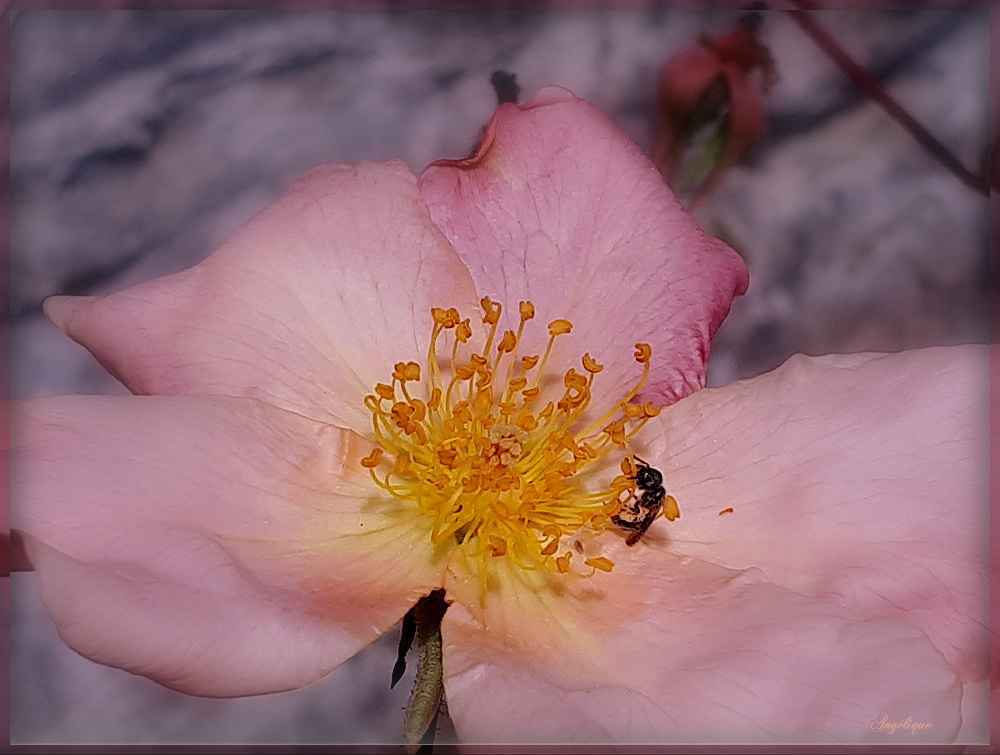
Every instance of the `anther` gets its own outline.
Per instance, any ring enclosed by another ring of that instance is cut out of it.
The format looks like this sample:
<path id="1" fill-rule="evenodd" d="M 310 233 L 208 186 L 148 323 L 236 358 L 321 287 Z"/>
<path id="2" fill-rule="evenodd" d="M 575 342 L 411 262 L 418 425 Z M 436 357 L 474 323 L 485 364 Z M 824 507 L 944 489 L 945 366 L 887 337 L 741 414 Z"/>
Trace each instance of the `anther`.
<path id="1" fill-rule="evenodd" d="M 360 461 L 363 468 L 373 469 L 379 465 L 383 453 L 383 449 L 377 447 L 372 449 L 371 453 Z"/>
<path id="2" fill-rule="evenodd" d="M 585 565 L 593 567 L 595 569 L 607 572 L 611 572 L 614 564 L 611 560 L 605 557 L 593 557 L 585 560 Z"/>
<path id="3" fill-rule="evenodd" d="M 570 333 L 572 329 L 572 324 L 570 321 L 563 319 L 556 319 L 549 324 L 549 329 L 550 335 L 555 336 Z"/>
<path id="4" fill-rule="evenodd" d="M 515 349 L 517 342 L 516 336 L 512 330 L 505 331 L 500 343 L 497 348 L 500 354 L 512 352 Z"/>
<path id="5" fill-rule="evenodd" d="M 498 322 L 502 308 L 499 303 L 493 301 L 487 297 L 484 297 L 481 301 L 481 305 L 484 310 L 483 322 L 490 325 L 496 325 Z"/>
<path id="6" fill-rule="evenodd" d="M 591 357 L 589 353 L 585 353 L 582 359 L 582 363 L 585 370 L 590 373 L 595 374 L 603 370 L 603 366 L 598 363 Z"/>
<path id="7" fill-rule="evenodd" d="M 420 378 L 420 366 L 415 362 L 411 362 L 406 363 L 400 362 L 396 363 L 393 374 L 393 378 L 401 382 L 412 381 L 418 381 Z"/>

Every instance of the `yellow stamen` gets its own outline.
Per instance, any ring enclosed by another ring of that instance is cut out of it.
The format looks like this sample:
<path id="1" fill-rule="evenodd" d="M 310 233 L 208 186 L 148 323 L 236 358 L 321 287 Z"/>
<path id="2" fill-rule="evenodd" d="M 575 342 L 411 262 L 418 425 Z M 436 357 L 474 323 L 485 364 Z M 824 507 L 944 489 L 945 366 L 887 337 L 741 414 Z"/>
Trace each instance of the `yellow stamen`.
<path id="1" fill-rule="evenodd" d="M 549 395 L 561 384 L 545 372 L 555 353 L 555 339 L 571 332 L 572 322 L 560 318 L 549 323 L 549 339 L 543 355 L 517 355 L 525 325 L 536 316 L 532 302 L 520 302 L 518 328 L 504 331 L 495 344 L 502 306 L 486 297 L 481 302 L 485 335 L 477 347 L 471 322 L 453 308 L 433 307 L 431 338 L 425 367 L 408 360 L 395 363 L 391 384 L 378 383 L 364 404 L 372 413 L 374 434 L 379 446 L 360 462 L 382 489 L 430 517 L 433 543 L 444 543 L 451 539 L 480 569 L 481 585 L 486 586 L 485 570 L 492 559 L 506 558 L 519 567 L 587 576 L 614 568 L 610 559 L 598 555 L 584 560 L 590 571 L 571 569 L 569 551 L 559 555 L 560 547 L 584 529 L 596 533 L 614 526 L 611 517 L 643 494 L 636 490 L 635 465 L 627 440 L 660 409 L 649 404 L 630 403 L 648 379 L 651 350 L 647 344 L 636 344 L 636 358 L 644 367 L 639 383 L 587 428 L 579 420 L 590 407 L 594 378 L 604 368 L 589 354 L 582 355 L 582 373 L 571 367 L 562 374 L 562 394 Z M 597 483 L 594 467 L 614 453 L 624 453 L 620 475 L 604 486 Z M 667 495 L 662 511 L 669 520 L 680 516 L 675 499 Z M 381 476 L 376 472 L 387 455 L 390 468 Z"/>

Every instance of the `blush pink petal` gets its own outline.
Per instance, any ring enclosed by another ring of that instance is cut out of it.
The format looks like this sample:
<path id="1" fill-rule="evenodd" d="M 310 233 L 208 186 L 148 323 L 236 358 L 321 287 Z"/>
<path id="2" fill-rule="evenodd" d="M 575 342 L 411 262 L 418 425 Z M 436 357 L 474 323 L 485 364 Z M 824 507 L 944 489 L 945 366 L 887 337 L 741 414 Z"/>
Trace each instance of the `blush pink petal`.
<path id="1" fill-rule="evenodd" d="M 532 581 L 509 580 L 481 606 L 453 603 L 443 621 L 445 686 L 450 713 L 462 742 L 609 743 L 617 744 L 716 743 L 741 744 L 876 743 L 886 738 L 867 725 L 882 713 L 934 724 L 906 742 L 950 742 L 959 730 L 962 687 L 951 668 L 923 633 L 900 619 L 871 617 L 770 584 L 758 569 L 730 570 L 702 560 L 626 547 L 619 541 L 605 548 L 615 562 L 614 571 L 574 584 L 556 599 Z"/>
<path id="2" fill-rule="evenodd" d="M 635 342 L 649 342 L 653 348 L 652 375 L 645 397 L 665 405 L 703 387 L 710 339 L 729 310 L 732 299 L 747 288 L 747 269 L 741 258 L 727 246 L 703 232 L 675 198 L 650 160 L 600 111 L 563 89 L 549 86 L 521 107 L 506 103 L 497 109 L 477 154 L 468 160 L 435 162 L 420 176 L 419 187 L 432 216 L 469 268 L 481 294 L 512 304 L 531 299 L 543 324 L 560 317 L 573 321 L 575 331 L 559 345 L 575 358 L 586 351 L 607 368 L 593 388 L 598 406 L 608 394 L 616 399 L 635 383 L 641 370 L 632 357 Z M 544 340 L 526 340 L 524 351 L 543 348 Z M 516 326 L 516 310 L 510 309 L 509 327 Z"/>
<path id="3" fill-rule="evenodd" d="M 992 618 L 990 625 L 990 677 L 989 686 L 991 690 L 989 718 L 991 744 L 996 748 L 1000 743 L 1000 549 L 997 545 L 1000 541 L 1000 345 L 993 343 L 990 347 L 990 538 L 991 545 L 990 556 L 990 614 Z"/>
<path id="4" fill-rule="evenodd" d="M 679 501 L 682 517 L 671 523 L 660 518 L 635 548 L 626 547 L 611 533 L 602 551 L 616 563 L 611 575 L 597 575 L 557 600 L 524 577 L 501 582 L 501 593 L 481 608 L 472 599 L 450 609 L 444 623 L 446 690 L 459 734 L 486 741 L 502 738 L 626 742 L 811 742 L 886 743 L 886 735 L 866 726 L 875 717 L 932 724 L 907 737 L 907 742 L 985 742 L 988 622 L 987 348 L 970 346 L 881 355 L 796 357 L 769 375 L 698 393 L 666 409 L 645 428 L 635 451 L 663 472 L 665 487 Z M 460 596 L 463 583 L 452 575 L 448 590 Z"/>
<path id="5" fill-rule="evenodd" d="M 368 429 L 372 419 L 361 403 L 377 381 L 388 382 L 395 362 L 424 359 L 429 342 L 432 306 L 478 308 L 478 300 L 467 270 L 429 218 L 412 174 L 402 162 L 322 166 L 305 175 L 280 199 L 236 231 L 204 262 L 186 271 L 97 298 L 51 298 L 46 303 L 46 313 L 66 333 L 83 344 L 136 394 L 207 393 L 254 397 L 313 418 L 359 429 Z"/>
<path id="6" fill-rule="evenodd" d="M 987 680 L 988 574 L 988 355 L 984 345 L 917 350 L 899 354 L 796 357 L 768 375 L 699 393 L 653 420 L 658 431 L 647 452 L 663 472 L 667 488 L 679 501 L 683 516 L 668 527 L 671 552 L 708 559 L 732 569 L 759 568 L 769 581 L 870 616 L 899 616 L 928 634 L 965 683 Z"/>
<path id="7" fill-rule="evenodd" d="M 248 695 L 296 688 L 323 676 L 394 625 L 420 597 L 441 585 L 445 555 L 433 552 L 426 526 L 403 511 L 397 500 L 384 497 L 359 462 L 371 445 L 356 434 L 251 399 L 227 397 L 69 397 L 24 402 L 15 408 L 12 527 L 24 534 L 28 554 L 40 578 L 43 598 L 66 644 L 93 660 L 142 674 L 177 690 L 207 696 Z"/>

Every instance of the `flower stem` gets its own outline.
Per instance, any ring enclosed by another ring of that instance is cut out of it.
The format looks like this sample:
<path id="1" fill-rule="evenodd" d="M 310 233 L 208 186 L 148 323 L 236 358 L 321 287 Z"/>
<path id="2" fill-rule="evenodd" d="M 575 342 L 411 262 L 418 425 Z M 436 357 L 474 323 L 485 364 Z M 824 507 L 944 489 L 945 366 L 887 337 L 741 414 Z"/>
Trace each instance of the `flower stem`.
<path id="1" fill-rule="evenodd" d="M 447 607 L 442 590 L 437 590 L 419 601 L 413 609 L 413 616 L 416 627 L 418 644 L 421 648 L 421 655 L 417 667 L 416 677 L 404 719 L 404 733 L 407 753 L 421 752 L 421 746 L 433 745 L 434 736 L 433 726 L 443 700 L 442 645 L 440 626 L 441 620 Z"/>

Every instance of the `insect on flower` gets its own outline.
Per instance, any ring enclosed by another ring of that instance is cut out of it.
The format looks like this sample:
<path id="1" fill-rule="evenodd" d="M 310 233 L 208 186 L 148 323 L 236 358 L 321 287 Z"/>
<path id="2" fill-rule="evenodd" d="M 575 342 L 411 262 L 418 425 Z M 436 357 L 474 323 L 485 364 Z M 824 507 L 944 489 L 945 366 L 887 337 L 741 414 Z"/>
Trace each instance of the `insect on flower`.
<path id="1" fill-rule="evenodd" d="M 629 519 L 614 515 L 611 520 L 618 526 L 630 531 L 626 539 L 626 544 L 630 546 L 635 544 L 646 532 L 659 514 L 666 502 L 667 508 L 665 514 L 670 521 L 680 516 L 675 498 L 666 495 L 661 472 L 643 460 L 635 457 L 634 473 L 628 478 L 635 481 L 637 488 L 642 491 L 642 495 L 624 504 L 623 511 L 629 514 Z"/>

